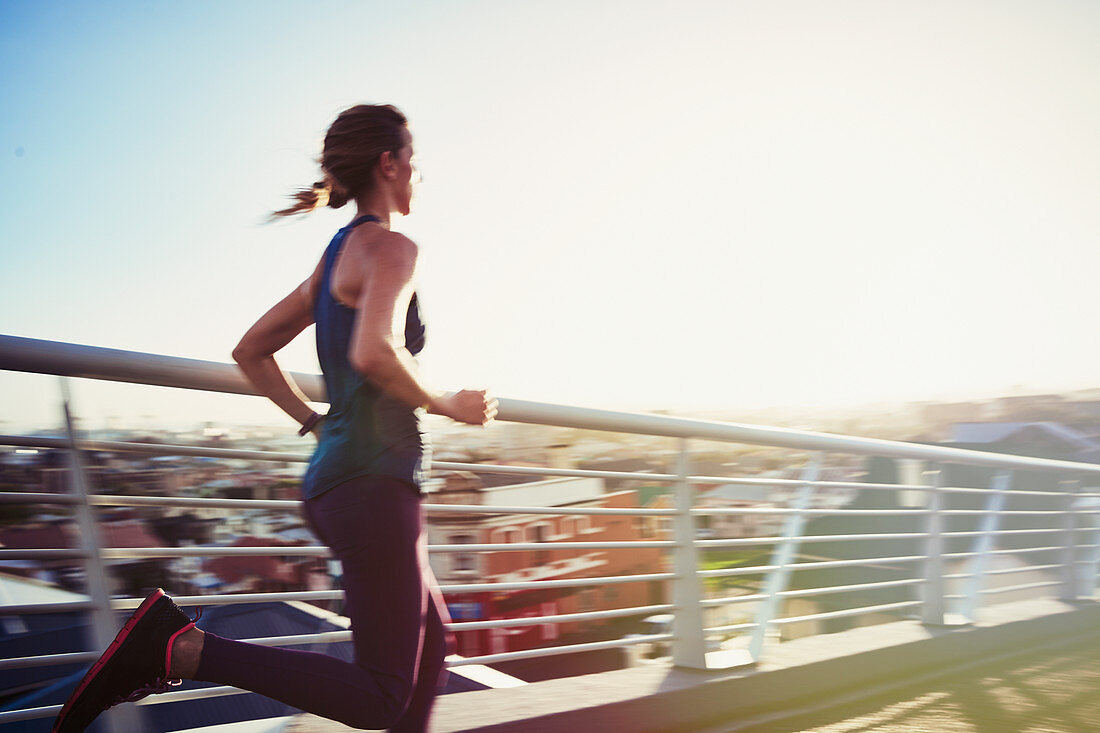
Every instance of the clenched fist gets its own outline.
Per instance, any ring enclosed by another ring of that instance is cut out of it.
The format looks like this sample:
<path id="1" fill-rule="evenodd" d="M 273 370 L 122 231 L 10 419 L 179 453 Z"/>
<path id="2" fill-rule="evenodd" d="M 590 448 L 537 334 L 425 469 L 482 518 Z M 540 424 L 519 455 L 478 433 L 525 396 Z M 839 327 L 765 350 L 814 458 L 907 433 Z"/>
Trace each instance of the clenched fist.
<path id="1" fill-rule="evenodd" d="M 462 391 L 446 394 L 433 400 L 429 407 L 429 411 L 435 414 L 443 415 L 459 422 L 475 425 L 486 425 L 496 416 L 498 409 L 498 403 L 496 399 L 489 396 L 485 390 L 460 390 Z"/>

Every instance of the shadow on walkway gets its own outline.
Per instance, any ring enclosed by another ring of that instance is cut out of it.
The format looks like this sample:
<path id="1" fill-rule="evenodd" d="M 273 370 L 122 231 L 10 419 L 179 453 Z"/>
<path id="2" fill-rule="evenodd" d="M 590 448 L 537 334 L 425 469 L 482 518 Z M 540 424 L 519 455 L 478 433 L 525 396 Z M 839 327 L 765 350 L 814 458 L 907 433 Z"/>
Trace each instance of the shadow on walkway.
<path id="1" fill-rule="evenodd" d="M 961 672 L 893 693 L 764 724 L 745 726 L 731 721 L 728 730 L 740 733 L 790 733 L 796 731 L 815 733 L 1040 733 L 1085 733 L 1100 730 L 1100 640 L 1087 645 L 1048 650 L 1043 655 L 1025 655 Z"/>

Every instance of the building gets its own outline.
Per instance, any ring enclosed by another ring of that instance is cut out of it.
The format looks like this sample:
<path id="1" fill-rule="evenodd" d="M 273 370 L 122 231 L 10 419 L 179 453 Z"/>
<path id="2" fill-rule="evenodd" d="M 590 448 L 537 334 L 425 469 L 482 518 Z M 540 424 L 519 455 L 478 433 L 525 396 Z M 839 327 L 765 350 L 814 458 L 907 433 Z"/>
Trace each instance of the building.
<path id="1" fill-rule="evenodd" d="M 659 572 L 666 566 L 660 549 L 559 549 L 436 553 L 431 564 L 441 585 L 468 583 L 472 581 L 509 583 Z M 467 512 L 438 512 L 428 518 L 429 543 L 451 545 L 544 542 L 636 541 L 662 539 L 665 535 L 655 518 L 607 515 L 496 514 Z M 497 592 L 458 593 L 445 596 L 454 621 L 467 621 L 574 613 L 664 603 L 665 591 L 662 583 L 628 583 L 597 586 Z M 511 507 L 518 506 L 555 507 L 630 508 L 639 506 L 636 491 L 626 490 L 605 493 L 602 480 L 582 478 L 554 479 L 500 487 L 484 487 L 473 473 L 458 472 L 444 477 L 443 487 L 432 496 L 431 503 Z M 459 653 L 466 656 L 517 650 L 599 636 L 616 636 L 624 626 L 623 621 L 603 620 L 458 632 Z"/>
<path id="2" fill-rule="evenodd" d="M 954 447 L 1014 454 L 1023 454 L 1050 458 L 1094 463 L 1100 461 L 1100 443 L 1076 429 L 1056 422 L 1045 421 L 1041 422 L 999 422 L 961 423 L 953 426 L 950 444 Z"/>

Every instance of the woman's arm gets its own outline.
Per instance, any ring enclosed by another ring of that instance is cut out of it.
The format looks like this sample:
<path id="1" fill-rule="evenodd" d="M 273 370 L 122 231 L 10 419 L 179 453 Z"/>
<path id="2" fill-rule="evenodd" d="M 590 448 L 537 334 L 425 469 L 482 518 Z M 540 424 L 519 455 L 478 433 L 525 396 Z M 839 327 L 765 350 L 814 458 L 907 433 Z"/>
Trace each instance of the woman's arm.
<path id="1" fill-rule="evenodd" d="M 313 302 L 314 282 L 318 277 L 316 273 L 265 313 L 245 334 L 233 352 L 233 357 L 247 378 L 259 392 L 271 399 L 275 404 L 302 425 L 314 414 L 302 392 L 280 369 L 273 356 L 313 322 Z"/>
<path id="2" fill-rule="evenodd" d="M 418 250 L 415 243 L 400 234 L 390 232 L 381 243 L 367 251 L 364 269 L 364 280 L 358 298 L 356 319 L 349 348 L 349 361 L 354 368 L 385 391 L 411 406 L 424 407 L 430 411 L 466 423 L 484 425 L 496 415 L 496 401 L 488 398 L 484 391 L 464 390 L 458 393 L 446 394 L 430 391 L 420 380 L 416 364 L 404 343 L 405 320 L 412 292 Z"/>

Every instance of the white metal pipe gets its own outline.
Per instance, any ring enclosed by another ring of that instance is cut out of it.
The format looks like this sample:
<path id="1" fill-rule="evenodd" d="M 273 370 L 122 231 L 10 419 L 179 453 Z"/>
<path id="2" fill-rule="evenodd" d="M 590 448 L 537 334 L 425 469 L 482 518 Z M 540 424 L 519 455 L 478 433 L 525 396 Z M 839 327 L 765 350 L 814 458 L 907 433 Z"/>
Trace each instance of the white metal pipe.
<path id="1" fill-rule="evenodd" d="M 67 664 L 81 664 L 95 662 L 101 654 L 100 652 L 73 652 L 71 653 L 64 653 L 0 659 L 0 671 Z"/>
<path id="2" fill-rule="evenodd" d="M 351 641 L 353 637 L 351 630 L 321 632 L 310 634 L 304 634 L 242 639 L 242 642 L 266 646 L 290 646 L 306 644 L 325 644 Z"/>
<path id="3" fill-rule="evenodd" d="M 447 627 L 453 631 L 554 624 L 671 612 L 677 608 L 672 604 L 657 605 L 590 612 L 500 619 L 489 621 L 450 623 Z M 268 646 L 293 646 L 297 645 L 339 643 L 353 640 L 351 630 L 241 639 L 240 642 Z M 0 672 L 5 670 L 90 662 L 94 661 L 100 656 L 100 652 L 76 652 L 15 658 L 0 660 Z M 193 605 L 189 603 L 180 603 L 184 598 L 174 598 L 178 605 Z"/>
<path id="4" fill-rule="evenodd" d="M 492 592 L 551 588 L 595 586 L 638 582 L 671 581 L 676 577 L 670 573 L 578 578 L 507 583 L 456 584 L 440 586 L 445 593 Z M 327 590 L 323 591 L 300 591 L 184 596 L 173 596 L 174 602 L 181 607 L 194 606 L 215 606 L 237 604 L 298 601 L 318 601 L 339 600 L 344 597 L 343 590 Z M 45 614 L 87 610 L 92 605 L 87 601 L 78 601 L 0 606 L 0 615 L 21 615 L 31 613 Z M 144 599 L 133 597 L 111 599 L 111 608 L 117 611 L 131 611 L 137 608 Z"/>
<path id="5" fill-rule="evenodd" d="M 874 582 L 845 585 L 783 591 L 780 596 L 787 597 L 804 597 L 837 593 L 858 592 L 875 589 L 920 585 L 926 581 L 922 578 L 913 578 L 888 581 Z"/>
<path id="6" fill-rule="evenodd" d="M 274 510 L 295 513 L 300 511 L 301 502 L 297 500 L 230 499 L 197 497 L 172 497 L 105 495 L 101 494 L 89 497 L 89 503 L 99 506 L 157 506 L 211 508 L 238 508 L 252 510 Z"/>
<path id="7" fill-rule="evenodd" d="M 231 449 L 169 444 L 151 444 L 114 441 L 78 440 L 78 447 L 82 450 L 107 452 L 132 452 L 156 455 L 179 455 L 289 463 L 303 463 L 309 460 L 309 454 Z M 667 474 L 570 469 L 447 462 L 432 462 L 432 468 L 439 471 L 454 470 L 466 470 L 482 473 L 636 480 L 670 483 L 679 480 L 674 474 Z M 687 480 L 691 483 L 787 487 L 800 485 L 796 479 L 779 479 L 758 477 L 702 476 L 689 476 Z M 928 491 L 927 487 L 917 485 L 872 483 L 844 481 L 816 481 L 809 484 L 820 488 L 900 491 Z M 63 448 L 68 444 L 62 437 L 0 435 L 0 445 L 45 448 Z M 942 487 L 942 491 L 987 494 L 989 489 L 970 487 Z M 1022 495 L 1055 496 L 1060 492 L 1028 490 L 1009 490 L 1007 494 Z M 701 514 L 720 513 L 725 510 L 698 508 L 692 512 Z M 1100 496 L 1100 494 L 1082 494 L 1079 496 Z M 10 497 L 0 497 L 0 500 L 10 501 Z"/>
<path id="8" fill-rule="evenodd" d="M 1002 575 L 1019 573 L 1024 572 L 1033 572 L 1060 568 L 1061 564 L 1045 564 L 1041 565 L 1036 565 L 1010 568 L 990 570 L 986 571 L 985 575 Z M 959 579 L 971 577 L 971 573 L 955 573 L 943 575 L 944 579 Z"/>
<path id="9" fill-rule="evenodd" d="M 90 615 L 93 642 L 97 648 L 106 649 L 115 637 L 117 625 L 110 605 L 109 590 L 113 584 L 100 550 L 102 543 L 101 530 L 88 499 L 92 493 L 83 453 L 77 446 L 68 380 L 64 376 L 60 380 L 62 410 L 70 469 L 68 475 L 71 493 L 80 500 L 74 506 L 73 514 L 77 526 L 87 590 L 91 606 Z M 104 714 L 101 726 L 109 733 L 135 730 L 141 723 L 141 715 L 132 708 L 120 708 Z"/>
<path id="10" fill-rule="evenodd" d="M 47 706 L 0 712 L 0 726 L 10 723 L 43 718 L 54 717 L 60 712 L 62 705 Z"/>
<path id="11" fill-rule="evenodd" d="M 1014 515 L 1025 516 L 1063 515 L 1065 511 L 1059 510 L 997 510 L 989 511 L 978 509 L 971 510 L 946 510 L 942 513 L 946 515 L 976 515 L 983 516 L 987 515 L 998 516 Z M 1076 514 L 1093 514 L 1100 513 L 1100 510 L 1077 510 Z"/>
<path id="12" fill-rule="evenodd" d="M 0 616 L 17 616 L 31 614 L 66 613 L 77 611 L 87 611 L 93 608 L 93 602 L 89 601 L 55 602 L 40 604 L 22 604 L 0 605 Z"/>
<path id="13" fill-rule="evenodd" d="M 671 509 L 613 508 L 551 506 L 547 507 L 521 506 L 501 506 L 430 504 L 423 504 L 422 509 L 430 513 L 470 513 L 523 515 L 527 514 L 613 516 L 673 516 L 675 512 Z"/>
<path id="14" fill-rule="evenodd" d="M 924 475 L 932 490 L 928 495 L 928 513 L 925 526 L 927 538 L 924 543 L 925 559 L 923 565 L 924 584 L 921 590 L 921 622 L 927 626 L 943 626 L 945 613 L 943 573 L 943 494 L 938 489 L 942 481 L 943 472 L 939 470 L 929 470 Z"/>
<path id="15" fill-rule="evenodd" d="M 44 560 L 67 559 L 82 559 L 90 556 L 86 550 L 61 548 L 44 548 L 42 549 L 0 549 L 0 560 Z"/>
<path id="16" fill-rule="evenodd" d="M 1050 552 L 1062 549 L 1058 546 L 1048 547 L 1020 548 L 994 549 L 990 550 L 986 554 L 992 555 L 997 554 L 1022 554 L 1038 552 Z M 954 553 L 945 553 L 943 557 L 958 558 L 962 558 L 973 557 L 978 554 L 975 552 L 958 552 Z"/>
<path id="17" fill-rule="evenodd" d="M 70 494 L 59 494 L 39 492 L 28 492 L 14 491 L 12 492 L 0 492 L 0 504 L 57 504 L 70 505 L 78 503 L 78 499 Z"/>
<path id="18" fill-rule="evenodd" d="M 656 540 L 652 541 L 608 541 L 604 542 L 568 541 L 478 544 L 428 545 L 429 552 L 487 552 L 528 550 L 581 549 L 640 549 L 644 548 L 659 549 L 670 549 L 676 544 L 672 541 Z"/>
<path id="19" fill-rule="evenodd" d="M 710 635 L 724 633 L 738 632 L 757 628 L 757 623 L 748 622 L 750 623 L 744 623 L 705 628 L 704 632 Z"/>
<path id="20" fill-rule="evenodd" d="M 329 556 L 329 548 L 322 546 L 253 547 L 219 547 L 189 546 L 183 547 L 124 548 L 103 548 L 100 552 L 102 557 L 109 559 L 133 559 L 191 557 L 267 556 Z"/>
<path id="21" fill-rule="evenodd" d="M 1043 528 L 1039 529 L 1000 529 L 991 533 L 997 535 L 1030 534 L 1060 532 L 1065 530 L 1058 528 Z M 971 537 L 983 534 L 979 531 L 957 531 L 955 532 L 947 532 L 942 535 L 945 537 Z"/>
<path id="22" fill-rule="evenodd" d="M 873 589 L 918 585 L 925 583 L 923 579 L 916 578 L 899 580 L 824 587 L 784 591 L 778 594 L 781 598 L 802 597 L 851 592 L 858 592 Z M 704 600 L 700 603 L 705 607 L 713 607 L 759 601 L 767 598 L 763 593 L 741 596 L 734 596 Z"/>
<path id="23" fill-rule="evenodd" d="M 216 606 L 252 603 L 303 601 L 303 602 L 337 600 L 343 599 L 344 595 L 343 590 L 326 590 L 322 591 L 296 591 L 183 596 L 173 596 L 173 601 L 179 606 Z M 118 610 L 135 610 L 144 599 L 131 597 L 112 599 L 112 606 Z"/>
<path id="24" fill-rule="evenodd" d="M 229 686 L 218 686 L 212 687 L 200 688 L 170 692 L 150 696 L 136 702 L 137 706 L 157 705 L 192 700 L 236 695 L 249 693 L 249 691 Z"/>
<path id="25" fill-rule="evenodd" d="M 718 515 L 753 515 L 818 516 L 924 516 L 928 511 L 922 509 L 908 510 L 845 509 L 781 507 L 744 507 L 742 508 L 721 508 L 709 509 L 699 514 Z"/>
<path id="26" fill-rule="evenodd" d="M 904 533 L 860 533 L 841 535 L 814 535 L 805 537 L 805 541 L 815 543 L 823 542 L 848 541 L 899 539 L 921 539 L 927 536 L 927 533 L 919 533 L 908 532 Z M 696 546 L 704 549 L 748 545 L 772 544 L 782 541 L 783 537 L 775 536 L 769 537 L 699 540 L 695 541 Z"/>
<path id="27" fill-rule="evenodd" d="M 924 555 L 915 555 L 913 556 L 905 556 L 866 558 L 832 561 L 818 561 L 792 564 L 788 566 L 790 570 L 795 571 L 807 569 L 817 569 L 869 565 L 894 564 L 923 561 Z M 739 575 L 757 574 L 772 570 L 777 566 L 769 565 L 717 570 L 705 570 L 699 571 L 700 577 L 725 577 Z"/>
<path id="28" fill-rule="evenodd" d="M 1080 487 L 1080 482 L 1075 480 L 1060 482 L 1067 495 L 1062 498 L 1064 513 L 1062 525 L 1063 532 L 1062 536 L 1063 548 L 1061 555 L 1061 567 L 1060 571 L 1061 583 L 1060 599 L 1069 602 L 1075 602 L 1080 594 L 1077 569 L 1075 563 L 1079 553 L 1076 543 L 1077 535 L 1077 518 L 1074 513 L 1077 500 L 1073 493 Z"/>
<path id="29" fill-rule="evenodd" d="M 959 449 L 780 428 L 718 422 L 658 415 L 619 412 L 500 398 L 498 416 L 500 420 L 594 430 L 776 446 L 802 450 L 874 455 L 1006 468 L 1061 470 L 1084 474 L 1100 474 L 1100 465 L 1023 457 Z M 0 334 L 0 369 L 241 394 L 258 394 L 235 365 L 11 336 Z M 322 376 L 297 373 L 290 375 L 311 400 L 324 401 Z"/>
<path id="30" fill-rule="evenodd" d="M 556 477 L 597 478 L 623 480 L 641 480 L 659 483 L 673 483 L 679 478 L 673 474 L 642 472 L 609 471 L 589 469 L 566 469 L 535 466 L 511 466 L 495 464 L 467 463 L 439 461 L 433 461 L 431 465 L 433 470 L 442 471 L 468 471 L 476 473 L 483 473 Z"/>
<path id="31" fill-rule="evenodd" d="M 576 613 L 519 617 L 489 620 L 485 621 L 455 622 L 448 624 L 449 629 L 456 632 L 492 628 L 503 628 L 549 624 L 554 624 L 644 615 L 673 612 L 677 608 L 673 603 L 649 606 Z"/>
<path id="32" fill-rule="evenodd" d="M 672 584 L 673 601 L 679 611 L 673 616 L 672 631 L 674 638 L 672 649 L 672 661 L 675 666 L 693 669 L 706 669 L 706 642 L 701 604 L 702 590 L 698 574 L 698 552 L 693 542 L 696 529 L 692 511 L 695 488 L 686 480 L 689 473 L 689 442 L 682 437 L 678 442 L 677 473 L 682 480 L 675 484 L 673 492 L 676 514 L 672 522 L 675 540 L 672 558 L 676 578 Z"/>
<path id="33" fill-rule="evenodd" d="M 88 497 L 90 504 L 101 506 L 149 506 L 264 509 L 300 511 L 301 500 L 222 499 L 218 498 L 108 495 L 92 495 Z M 580 507 L 500 506 L 435 504 L 422 504 L 422 510 L 431 513 L 533 514 L 564 515 L 672 516 L 674 510 L 666 509 Z M 59 504 L 73 504 L 75 499 L 68 495 L 44 493 L 14 492 L 0 492 L 0 503 L 31 504 L 36 503 Z"/>
<path id="34" fill-rule="evenodd" d="M 140 559 L 144 558 L 242 556 L 327 556 L 330 552 L 326 546 L 274 546 L 224 547 L 191 546 L 187 547 L 121 548 L 101 548 L 100 556 L 107 559 Z M 428 545 L 429 552 L 445 553 L 585 549 L 608 549 L 671 548 L 675 544 L 671 541 L 570 542 L 569 541 L 492 544 Z M 0 550 L 0 559 L 33 559 L 40 553 L 50 551 Z M 78 551 L 59 550 L 52 553 L 54 557 L 79 557 Z"/>
<path id="35" fill-rule="evenodd" d="M 797 617 L 791 617 L 772 620 L 773 624 L 789 624 L 807 621 L 869 614 L 901 609 L 922 605 L 921 601 L 908 601 L 895 603 L 814 614 Z"/>
<path id="36" fill-rule="evenodd" d="M 1010 592 L 1028 590 L 1046 587 L 1060 586 L 1062 581 L 1050 581 L 1046 582 L 1037 582 L 1012 586 L 982 589 L 981 593 L 984 595 L 992 595 Z"/>
<path id="37" fill-rule="evenodd" d="M 258 394 L 236 365 L 176 357 L 5 335 L 0 335 L 0 369 L 122 382 L 251 395 Z M 293 379 L 311 401 L 325 402 L 323 379 L 318 374 L 290 373 Z"/>
<path id="38" fill-rule="evenodd" d="M 988 497 L 979 522 L 980 533 L 974 540 L 970 570 L 971 575 L 964 584 L 964 600 L 959 606 L 959 612 L 963 617 L 971 622 L 975 621 L 981 602 L 981 592 L 984 582 L 983 575 L 988 565 L 991 551 L 994 545 L 995 531 L 999 529 L 1000 518 L 1007 500 L 1004 491 L 1012 486 L 1013 472 L 1000 470 L 993 477 L 991 487 L 995 492 Z"/>
<path id="39" fill-rule="evenodd" d="M 799 544 L 803 537 L 807 517 L 803 510 L 811 504 L 815 491 L 814 487 L 807 484 L 800 487 L 792 502 L 797 513 L 788 516 L 783 528 L 783 541 L 774 547 L 771 564 L 775 569 L 768 572 L 762 592 L 766 599 L 757 606 L 755 626 L 748 648 L 751 659 L 757 662 L 761 660 L 768 627 L 780 611 L 781 594 L 786 588 L 790 575 L 790 566 L 795 558 Z M 803 469 L 802 478 L 812 482 L 818 478 L 824 456 L 818 452 Z"/>
<path id="40" fill-rule="evenodd" d="M 204 447 L 200 446 L 77 439 L 77 445 L 80 450 L 96 452 L 121 452 L 160 455 L 184 456 L 265 461 L 285 463 L 308 462 L 310 458 L 309 454 Z M 43 436 L 17 436 L 5 435 L 0 438 L 0 444 L 15 446 L 61 449 L 65 447 L 65 439 Z"/>
<path id="41" fill-rule="evenodd" d="M 638 644 L 673 640 L 674 636 L 670 634 L 658 634 L 596 642 L 592 642 L 563 646 L 502 653 L 471 657 L 454 661 L 448 660 L 445 666 L 450 667 L 472 664 L 493 664 L 508 661 L 537 658 L 595 650 L 630 646 Z"/>
<path id="42" fill-rule="evenodd" d="M 665 581 L 674 581 L 676 576 L 672 573 L 656 573 L 635 575 L 577 578 L 521 582 L 506 582 L 440 585 L 441 591 L 447 593 L 499 592 L 515 590 L 527 590 L 548 588 L 581 587 L 638 582 Z"/>
<path id="43" fill-rule="evenodd" d="M 717 598 L 711 598 L 702 600 L 700 605 L 705 608 L 710 608 L 749 602 L 756 602 L 766 600 L 767 596 L 761 593 L 754 593 L 741 596 L 733 596 Z"/>
<path id="44" fill-rule="evenodd" d="M 1083 554 L 1080 560 L 1074 561 L 1079 573 L 1078 580 L 1080 596 L 1087 598 L 1092 598 L 1096 596 L 1100 585 L 1100 518 L 1093 517 L 1092 526 L 1082 529 L 1088 529 L 1095 544 L 1086 544 L 1078 545 Z"/>

